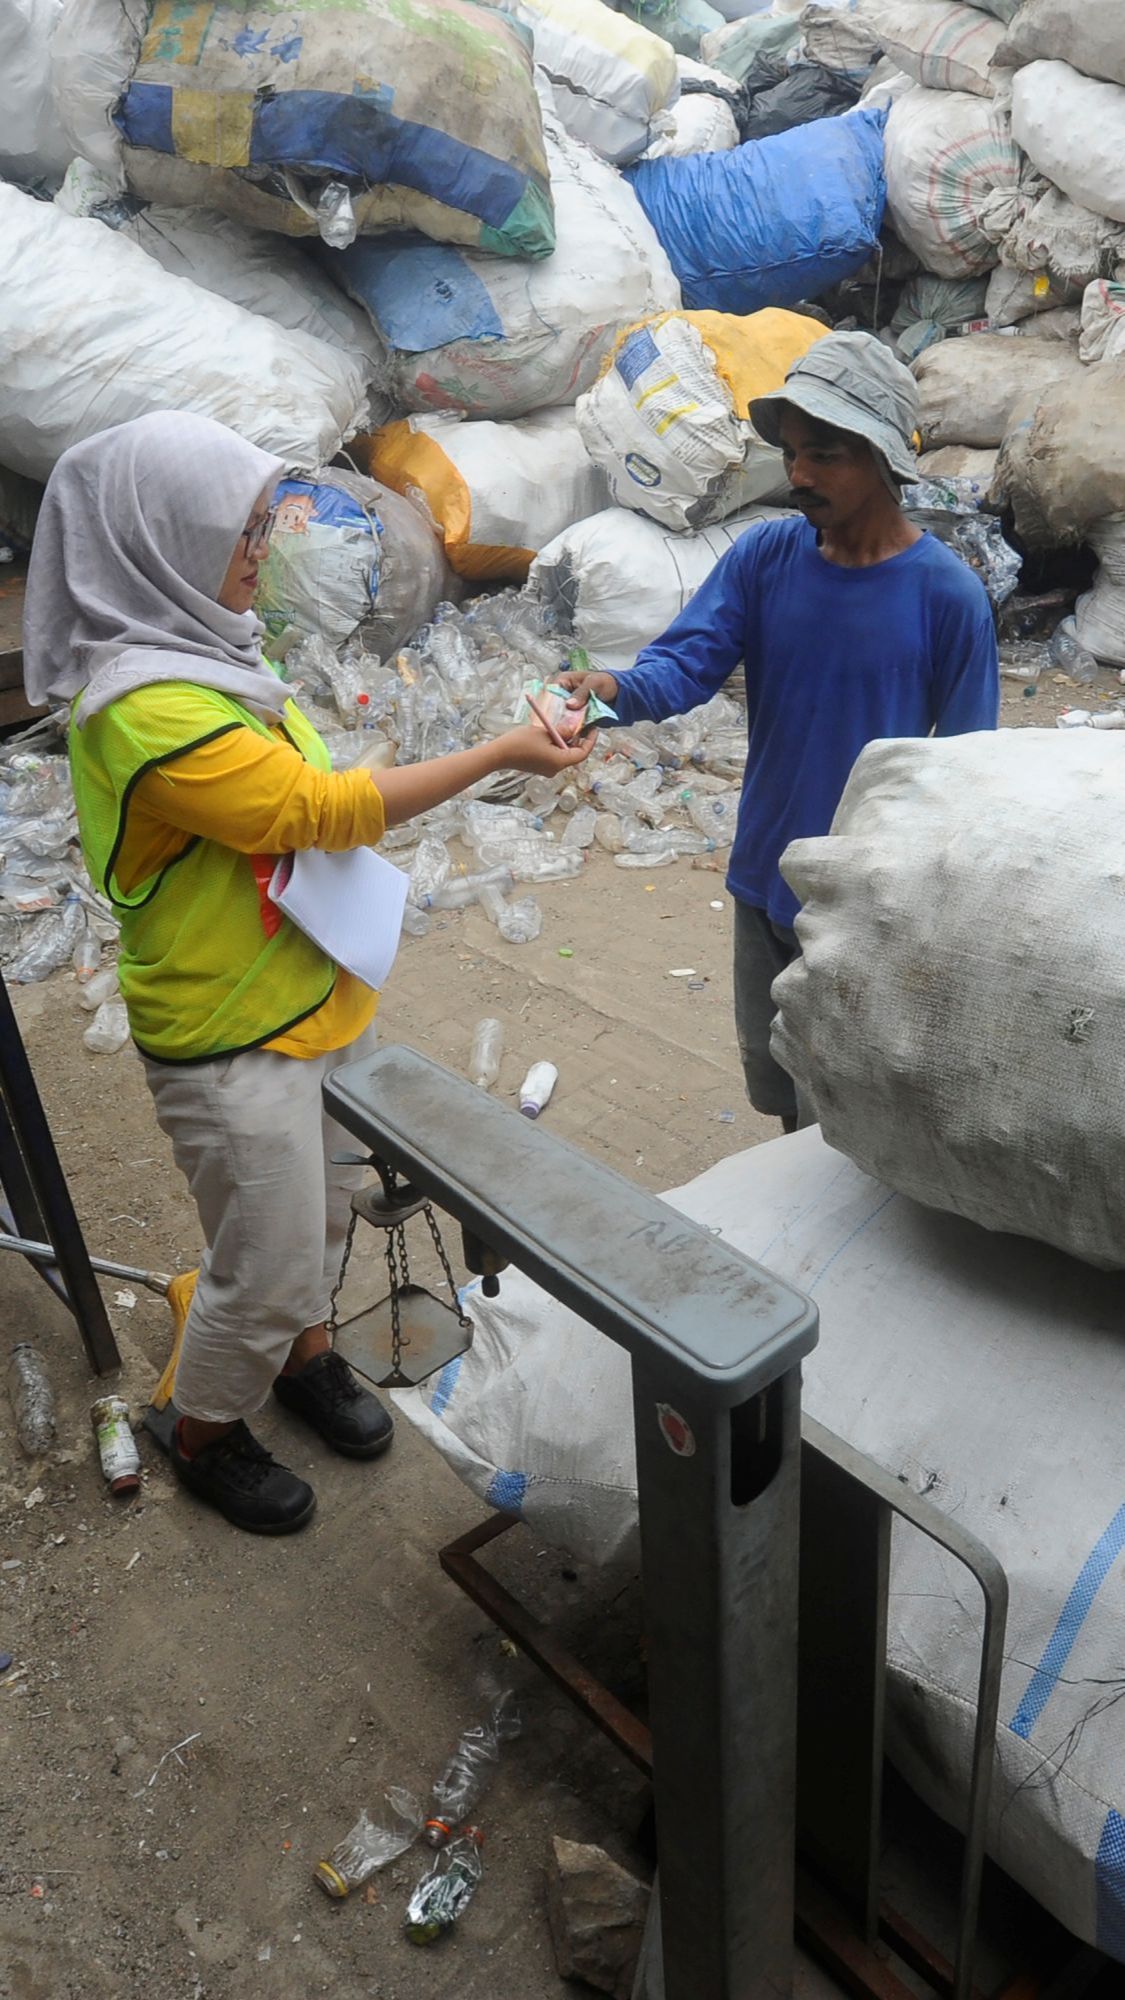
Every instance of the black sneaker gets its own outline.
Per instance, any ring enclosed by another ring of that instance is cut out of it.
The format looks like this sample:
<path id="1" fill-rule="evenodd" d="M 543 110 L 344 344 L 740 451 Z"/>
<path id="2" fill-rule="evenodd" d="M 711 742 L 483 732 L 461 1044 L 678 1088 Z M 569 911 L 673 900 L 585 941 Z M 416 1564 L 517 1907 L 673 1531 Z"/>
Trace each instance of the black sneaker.
<path id="1" fill-rule="evenodd" d="M 175 1474 L 190 1491 L 219 1510 L 232 1524 L 249 1531 L 266 1534 L 284 1534 L 302 1527 L 311 1517 L 317 1504 L 312 1487 L 277 1462 L 254 1437 L 245 1423 L 240 1420 L 233 1429 L 189 1457 L 182 1450 L 177 1429 L 171 1444 L 170 1457 Z"/>
<path id="2" fill-rule="evenodd" d="M 373 1392 L 361 1387 L 342 1355 L 331 1350 L 316 1357 L 297 1373 L 278 1375 L 273 1385 L 274 1394 L 284 1407 L 308 1422 L 331 1448 L 344 1455 L 364 1459 L 377 1456 L 389 1446 L 394 1432 L 393 1418 Z"/>

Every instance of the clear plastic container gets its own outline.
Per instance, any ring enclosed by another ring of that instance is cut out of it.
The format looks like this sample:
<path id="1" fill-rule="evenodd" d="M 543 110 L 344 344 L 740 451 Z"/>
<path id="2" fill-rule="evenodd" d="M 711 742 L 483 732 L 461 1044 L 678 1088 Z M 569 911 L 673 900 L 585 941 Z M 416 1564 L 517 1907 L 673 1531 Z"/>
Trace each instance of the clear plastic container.
<path id="1" fill-rule="evenodd" d="M 82 985 L 78 993 L 79 1004 L 88 1011 L 95 1012 L 106 1002 L 116 998 L 118 994 L 118 976 L 116 964 L 97 972 Z"/>
<path id="2" fill-rule="evenodd" d="M 119 1000 L 107 1000 L 100 1005 L 90 1025 L 85 1031 L 82 1038 L 86 1049 L 96 1053 L 116 1053 L 129 1041 L 129 1024 L 125 1004 Z"/>
<path id="3" fill-rule="evenodd" d="M 632 869 L 653 869 L 669 865 L 679 857 L 676 850 L 669 846 L 651 853 L 622 852 L 614 856 L 614 865 L 621 868 Z"/>
<path id="4" fill-rule="evenodd" d="M 452 879 L 427 899 L 424 906 L 431 909 L 448 910 L 463 908 L 479 900 L 483 902 L 485 890 L 497 890 L 501 897 L 513 886 L 513 876 L 507 865 L 498 867 L 467 876 Z"/>
<path id="5" fill-rule="evenodd" d="M 36 1349 L 27 1343 L 17 1343 L 12 1349 L 8 1372 L 8 1389 L 20 1444 L 27 1457 L 40 1458 L 50 1451 L 56 1439 L 56 1414 L 53 1390 L 45 1363 Z"/>
<path id="6" fill-rule="evenodd" d="M 435 895 L 448 881 L 452 872 L 453 862 L 444 841 L 428 833 L 419 842 L 410 870 L 411 887 L 410 892 L 411 900 L 420 907 L 425 908 Z"/>
<path id="7" fill-rule="evenodd" d="M 541 908 L 533 897 L 526 897 L 508 902 L 498 920 L 498 930 L 507 943 L 519 944 L 534 941 L 541 932 L 543 920 Z"/>
<path id="8" fill-rule="evenodd" d="M 425 1838 L 431 1846 L 442 1846 L 474 1811 L 496 1772 L 503 1743 L 517 1739 L 522 1730 L 522 1720 L 513 1690 L 506 1689 L 494 1695 L 486 1718 L 464 1730 L 433 1786 L 434 1813 L 425 1824 Z M 553 1065 L 540 1066 L 553 1071 Z"/>
<path id="9" fill-rule="evenodd" d="M 362 1810 L 356 1824 L 326 1859 L 315 1864 L 314 1878 L 330 1897 L 339 1901 L 408 1849 L 417 1838 L 422 1826 L 422 1809 L 412 1794 L 403 1788 L 389 1785 L 374 1811 Z"/>
<path id="10" fill-rule="evenodd" d="M 740 795 L 735 792 L 724 795 L 691 796 L 685 804 L 693 825 L 717 846 L 729 846 L 733 840 L 737 825 Z"/>
<path id="11" fill-rule="evenodd" d="M 479 1021 L 475 1030 L 469 1063 L 469 1076 L 478 1087 L 488 1090 L 498 1079 L 504 1040 L 503 1028 L 500 1021 L 492 1017 L 487 1017 Z"/>
<path id="12" fill-rule="evenodd" d="M 420 1945 L 431 1944 L 451 1929 L 472 1897 L 483 1873 L 481 1850 L 483 1835 L 479 1828 L 468 1827 L 441 1852 L 416 1886 L 408 1904 L 404 1932 L 411 1942 Z"/>
<path id="13" fill-rule="evenodd" d="M 570 816 L 564 829 L 559 843 L 560 851 L 582 850 L 589 847 L 594 840 L 598 816 L 594 808 L 584 804 Z"/>
<path id="14" fill-rule="evenodd" d="M 1052 636 L 1048 646 L 1048 660 L 1056 671 L 1063 672 L 1079 684 L 1090 685 L 1096 682 L 1098 675 L 1098 663 L 1096 657 L 1085 648 L 1078 639 L 1076 621 L 1072 615 L 1062 620 Z"/>
<path id="15" fill-rule="evenodd" d="M 72 955 L 72 965 L 78 982 L 87 982 L 97 973 L 101 962 L 101 946 L 99 941 L 87 927 L 75 946 Z"/>

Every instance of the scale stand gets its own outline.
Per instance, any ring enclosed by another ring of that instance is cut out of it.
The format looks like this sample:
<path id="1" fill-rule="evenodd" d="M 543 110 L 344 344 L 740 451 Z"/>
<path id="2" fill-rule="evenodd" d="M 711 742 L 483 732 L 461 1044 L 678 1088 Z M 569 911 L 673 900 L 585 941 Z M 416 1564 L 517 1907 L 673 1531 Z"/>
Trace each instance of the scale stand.
<path id="1" fill-rule="evenodd" d="M 352 1195 L 352 1214 L 339 1276 L 332 1297 L 329 1331 L 336 1349 L 356 1371 L 381 1388 L 414 1387 L 467 1351 L 472 1341 L 472 1323 L 460 1308 L 456 1283 L 430 1201 L 409 1182 L 400 1180 L 393 1168 L 368 1155 L 334 1155 L 333 1164 L 370 1166 L 378 1174 L 380 1185 L 365 1188 Z M 347 1321 L 336 1322 L 337 1299 L 345 1281 L 357 1227 L 359 1220 L 385 1232 L 389 1289 L 387 1296 Z M 446 1281 L 451 1304 L 411 1280 L 404 1224 L 419 1214 L 424 1217 Z M 484 1261 L 466 1236 L 465 1257 L 470 1269 L 481 1271 Z M 495 1263 L 489 1259 L 484 1283 L 495 1288 Z"/>
<path id="2" fill-rule="evenodd" d="M 33 1241 L 37 1250 L 48 1244 L 53 1252 L 53 1262 L 32 1258 L 34 1267 L 74 1317 L 91 1369 L 100 1375 L 120 1368 L 121 1358 L 30 1065 L 5 982 L 0 977 L 0 1182 L 6 1198 L 1 1219 L 11 1237 Z M 16 1242 L 0 1247 L 17 1248 Z"/>

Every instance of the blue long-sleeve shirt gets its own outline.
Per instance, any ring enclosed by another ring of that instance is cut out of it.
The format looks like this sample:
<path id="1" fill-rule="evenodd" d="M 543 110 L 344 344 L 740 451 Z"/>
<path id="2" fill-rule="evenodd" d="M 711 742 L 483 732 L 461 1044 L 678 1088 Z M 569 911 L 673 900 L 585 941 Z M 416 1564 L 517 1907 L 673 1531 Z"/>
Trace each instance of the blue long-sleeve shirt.
<path id="1" fill-rule="evenodd" d="M 991 607 L 980 580 L 958 556 L 928 533 L 906 550 L 874 566 L 846 569 L 821 555 L 813 527 L 801 517 L 755 525 L 725 554 L 681 614 L 620 679 L 614 705 L 622 723 L 665 720 L 708 701 L 744 660 L 750 745 L 726 884 L 732 896 L 765 910 L 776 924 L 792 925 L 798 904 L 779 872 L 779 859 L 791 839 L 827 833 L 854 761 L 868 741 L 885 738 L 965 733 L 997 727 L 999 700 L 998 658 Z"/>

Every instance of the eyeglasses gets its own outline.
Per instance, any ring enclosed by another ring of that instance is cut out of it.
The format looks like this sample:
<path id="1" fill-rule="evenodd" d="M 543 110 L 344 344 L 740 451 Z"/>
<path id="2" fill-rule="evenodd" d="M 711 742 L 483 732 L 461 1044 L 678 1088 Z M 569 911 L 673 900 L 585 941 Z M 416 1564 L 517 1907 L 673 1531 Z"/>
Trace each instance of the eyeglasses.
<path id="1" fill-rule="evenodd" d="M 278 510 L 276 504 L 264 514 L 247 524 L 240 539 L 245 543 L 247 557 L 252 559 L 268 547 L 276 521 Z"/>

